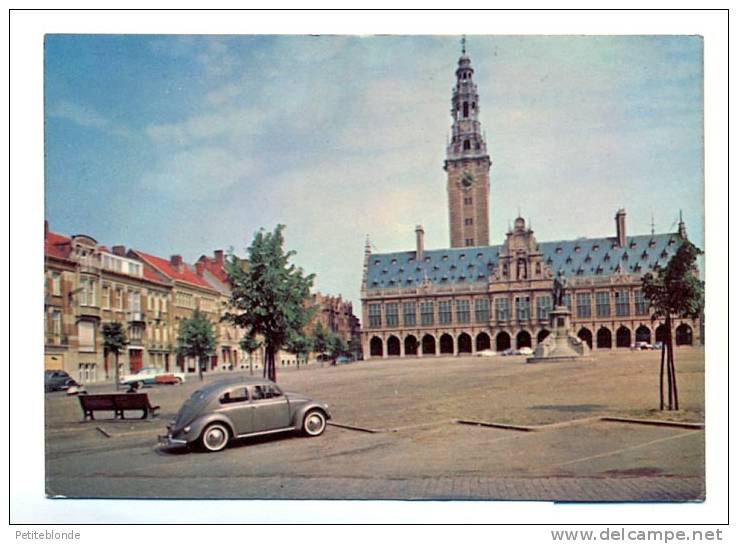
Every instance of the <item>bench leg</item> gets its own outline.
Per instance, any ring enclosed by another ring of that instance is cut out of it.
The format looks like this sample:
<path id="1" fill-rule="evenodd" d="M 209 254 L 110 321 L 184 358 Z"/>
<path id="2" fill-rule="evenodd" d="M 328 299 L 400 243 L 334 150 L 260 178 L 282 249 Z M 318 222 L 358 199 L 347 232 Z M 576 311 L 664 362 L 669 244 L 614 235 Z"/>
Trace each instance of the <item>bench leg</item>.
<path id="1" fill-rule="evenodd" d="M 148 418 L 149 414 L 149 413 L 148 409 L 144 408 L 143 410 L 143 414 L 141 418 L 140 419 L 144 420 Z"/>

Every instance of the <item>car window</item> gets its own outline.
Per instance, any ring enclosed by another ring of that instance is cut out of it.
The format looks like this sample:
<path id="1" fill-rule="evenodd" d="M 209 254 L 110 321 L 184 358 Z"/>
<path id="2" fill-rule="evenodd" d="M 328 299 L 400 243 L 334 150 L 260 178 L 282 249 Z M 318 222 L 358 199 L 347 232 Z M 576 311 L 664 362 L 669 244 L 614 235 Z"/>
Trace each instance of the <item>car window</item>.
<path id="1" fill-rule="evenodd" d="M 273 385 L 255 385 L 252 389 L 252 396 L 253 400 L 263 400 L 275 398 L 282 396 L 282 392 L 279 388 Z"/>
<path id="2" fill-rule="evenodd" d="M 228 404 L 240 402 L 244 402 L 248 401 L 248 393 L 246 387 L 239 387 L 233 389 L 226 392 L 221 396 L 219 400 L 221 404 Z"/>

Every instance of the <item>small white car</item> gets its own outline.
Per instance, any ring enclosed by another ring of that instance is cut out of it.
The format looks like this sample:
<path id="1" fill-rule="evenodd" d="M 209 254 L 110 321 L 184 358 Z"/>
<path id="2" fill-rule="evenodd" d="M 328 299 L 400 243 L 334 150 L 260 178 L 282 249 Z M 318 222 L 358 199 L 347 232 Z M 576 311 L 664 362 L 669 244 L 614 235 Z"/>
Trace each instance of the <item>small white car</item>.
<path id="1" fill-rule="evenodd" d="M 139 386 L 157 384 L 176 384 L 183 383 L 186 379 L 186 374 L 179 372 L 166 371 L 162 368 L 152 367 L 145 367 L 132 374 L 120 376 L 120 383 L 125 385 L 136 384 Z"/>
<path id="2" fill-rule="evenodd" d="M 493 350 L 490 349 L 487 349 L 476 352 L 476 356 L 481 357 L 492 357 L 500 355 L 499 353 Z"/>
<path id="3" fill-rule="evenodd" d="M 525 346 L 527 347 L 522 347 L 518 349 L 516 353 L 519 355 L 524 355 L 529 356 L 533 354 L 533 349 L 529 347 Z"/>

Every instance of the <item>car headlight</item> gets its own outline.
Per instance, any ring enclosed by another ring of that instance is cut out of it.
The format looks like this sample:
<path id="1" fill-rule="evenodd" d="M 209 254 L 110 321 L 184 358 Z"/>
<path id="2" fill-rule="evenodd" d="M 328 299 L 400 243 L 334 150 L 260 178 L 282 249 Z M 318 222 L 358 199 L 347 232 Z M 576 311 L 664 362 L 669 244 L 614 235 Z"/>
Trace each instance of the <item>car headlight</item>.
<path id="1" fill-rule="evenodd" d="M 182 430 L 185 434 L 189 433 L 191 430 L 191 426 L 185 426 Z"/>

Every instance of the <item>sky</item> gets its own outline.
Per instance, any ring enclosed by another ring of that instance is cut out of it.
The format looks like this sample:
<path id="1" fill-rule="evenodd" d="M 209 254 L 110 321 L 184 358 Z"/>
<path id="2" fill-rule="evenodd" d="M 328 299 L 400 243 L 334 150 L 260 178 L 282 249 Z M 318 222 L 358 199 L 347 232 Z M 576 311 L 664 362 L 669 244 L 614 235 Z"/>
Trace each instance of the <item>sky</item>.
<path id="1" fill-rule="evenodd" d="M 285 223 L 285 248 L 297 251 L 294 262 L 316 276 L 315 289 L 352 300 L 358 315 L 365 236 L 378 253 L 414 249 L 416 224 L 423 224 L 427 249 L 449 247 L 444 158 L 451 122 L 450 101 L 460 49 L 459 36 L 252 36 L 46 35 L 45 44 L 45 214 L 54 233 L 92 235 L 100 244 L 132 247 L 164 257 L 179 253 L 189 262 L 221 248 L 243 256 L 256 231 Z M 518 211 L 530 222 L 539 241 L 615 235 L 616 209 L 626 207 L 628 235 L 655 232 L 675 231 L 680 209 L 691 240 L 704 249 L 703 96 L 702 40 L 695 36 L 603 36 L 599 37 L 467 36 L 467 46 L 480 96 L 480 119 L 491 158 L 490 243 L 499 245 Z"/>

